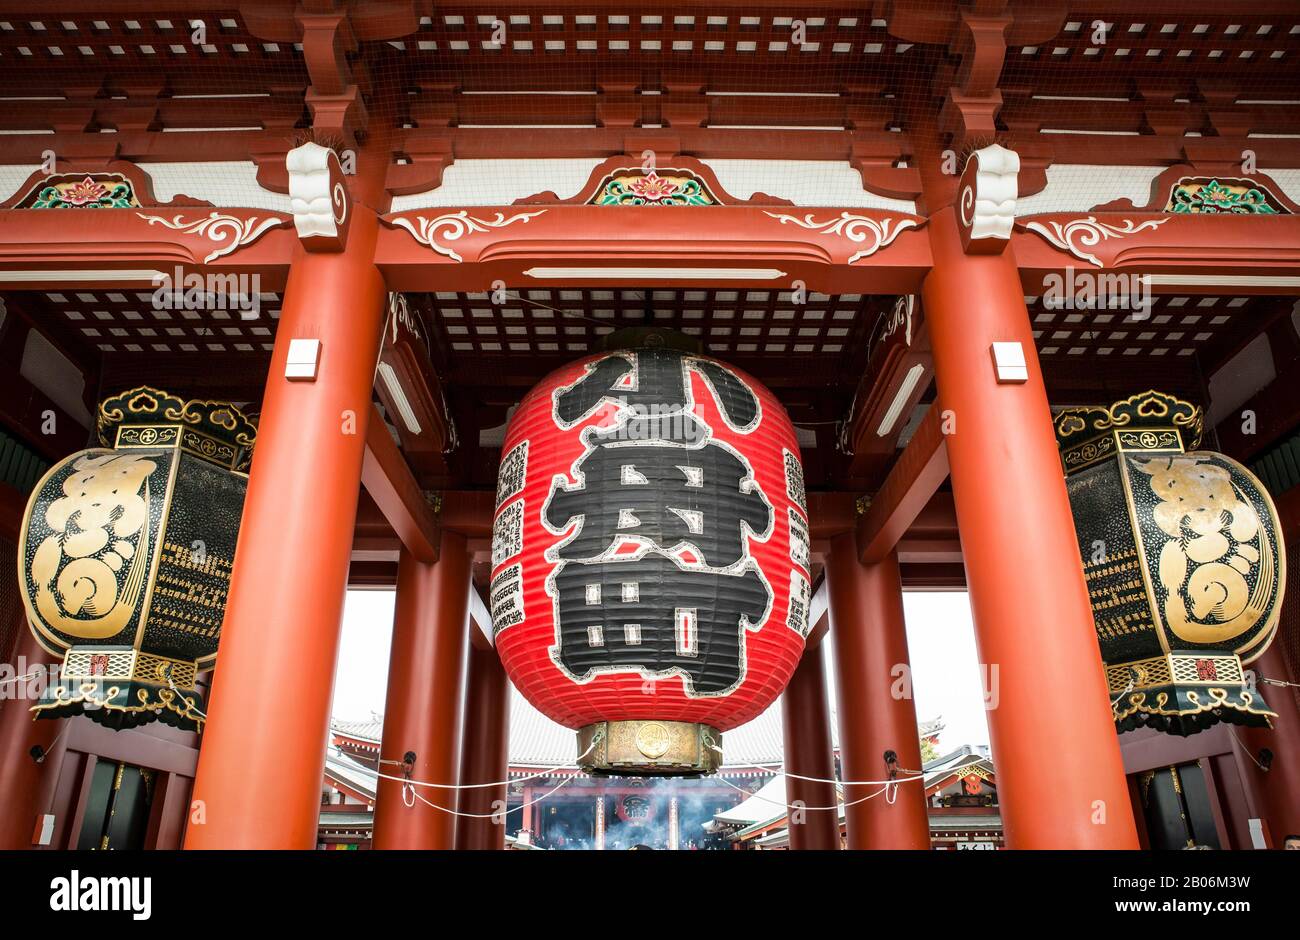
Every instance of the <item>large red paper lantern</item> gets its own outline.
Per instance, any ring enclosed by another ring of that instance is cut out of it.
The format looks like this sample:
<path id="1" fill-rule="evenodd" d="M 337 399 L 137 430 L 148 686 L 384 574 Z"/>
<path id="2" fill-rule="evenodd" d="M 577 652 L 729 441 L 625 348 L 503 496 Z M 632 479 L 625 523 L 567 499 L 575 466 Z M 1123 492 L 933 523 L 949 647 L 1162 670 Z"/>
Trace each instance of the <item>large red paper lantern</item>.
<path id="1" fill-rule="evenodd" d="M 581 764 L 593 771 L 650 774 L 695 773 L 715 770 L 720 757 L 721 733 L 759 715 L 782 692 L 804 649 L 810 596 L 809 539 L 802 469 L 794 430 L 781 404 L 755 379 L 712 359 L 656 345 L 604 353 L 556 370 L 526 395 L 508 424 L 499 474 L 493 537 L 491 603 L 497 650 L 514 683 L 535 708 L 577 732 Z"/>

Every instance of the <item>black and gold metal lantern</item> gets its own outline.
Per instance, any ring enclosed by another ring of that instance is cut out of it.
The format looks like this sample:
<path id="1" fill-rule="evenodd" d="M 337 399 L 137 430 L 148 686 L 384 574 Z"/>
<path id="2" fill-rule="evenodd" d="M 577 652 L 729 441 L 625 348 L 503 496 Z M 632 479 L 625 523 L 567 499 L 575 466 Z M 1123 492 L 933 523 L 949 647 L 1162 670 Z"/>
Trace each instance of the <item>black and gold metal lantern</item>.
<path id="1" fill-rule="evenodd" d="M 31 627 L 45 649 L 64 657 L 58 680 L 51 682 L 33 711 L 39 719 L 83 714 L 115 730 L 158 720 L 189 730 L 202 729 L 203 702 L 194 685 L 199 672 L 211 667 L 216 657 L 256 429 L 249 419 L 229 403 L 183 399 L 145 386 L 103 401 L 98 412 L 98 436 L 104 447 L 82 451 L 56 464 L 39 483 L 29 500 L 20 537 L 18 578 Z"/>
<path id="2" fill-rule="evenodd" d="M 1117 727 L 1122 731 L 1145 724 L 1175 735 L 1193 734 L 1220 721 L 1265 726 L 1274 715 L 1242 668 L 1265 651 L 1276 630 L 1285 583 L 1285 552 L 1275 507 L 1262 485 L 1246 468 L 1222 454 L 1192 450 L 1201 442 L 1201 409 L 1163 393 L 1147 391 L 1107 407 L 1066 409 L 1055 417 L 1055 427 Z"/>

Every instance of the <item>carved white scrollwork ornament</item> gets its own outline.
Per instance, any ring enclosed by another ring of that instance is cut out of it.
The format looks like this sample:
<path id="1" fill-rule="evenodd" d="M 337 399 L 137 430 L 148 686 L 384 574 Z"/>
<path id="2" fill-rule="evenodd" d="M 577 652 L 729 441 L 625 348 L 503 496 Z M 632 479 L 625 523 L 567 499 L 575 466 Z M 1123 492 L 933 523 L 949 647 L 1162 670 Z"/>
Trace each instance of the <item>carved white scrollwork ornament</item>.
<path id="1" fill-rule="evenodd" d="M 1148 229 L 1154 230 L 1170 219 L 1166 218 L 1149 219 L 1139 222 L 1132 219 L 1124 219 L 1115 223 L 1099 221 L 1094 215 L 1089 217 L 1063 221 L 1034 221 L 1023 223 L 1026 230 L 1034 232 L 1054 246 L 1098 267 L 1103 266 L 1102 261 L 1094 254 L 1085 250 L 1106 240 L 1123 238 Z"/>
<path id="2" fill-rule="evenodd" d="M 470 216 L 467 209 L 431 218 L 416 216 L 412 218 L 400 217 L 391 220 L 391 224 L 404 228 L 419 242 L 455 262 L 463 262 L 463 257 L 444 242 L 453 242 L 471 233 L 481 233 L 520 222 L 526 223 L 531 219 L 544 214 L 546 209 L 529 212 L 522 212 L 509 216 L 499 211 L 494 218 L 479 218 Z"/>
<path id="3" fill-rule="evenodd" d="M 287 224 L 287 219 L 274 217 L 260 220 L 255 216 L 244 218 L 212 211 L 207 217 L 191 220 L 179 213 L 170 219 L 160 216 L 136 213 L 150 225 L 159 224 L 179 232 L 205 237 L 220 246 L 212 251 L 203 259 L 204 263 L 210 263 L 254 242 L 267 231 Z"/>
<path id="4" fill-rule="evenodd" d="M 866 243 L 866 247 L 850 256 L 846 263 L 852 264 L 875 253 L 890 244 L 904 230 L 918 226 L 920 222 L 915 219 L 886 217 L 878 219 L 843 211 L 838 218 L 820 221 L 811 213 L 801 217 L 764 210 L 766 214 L 784 224 L 789 223 L 827 235 L 837 236 L 856 244 Z"/>

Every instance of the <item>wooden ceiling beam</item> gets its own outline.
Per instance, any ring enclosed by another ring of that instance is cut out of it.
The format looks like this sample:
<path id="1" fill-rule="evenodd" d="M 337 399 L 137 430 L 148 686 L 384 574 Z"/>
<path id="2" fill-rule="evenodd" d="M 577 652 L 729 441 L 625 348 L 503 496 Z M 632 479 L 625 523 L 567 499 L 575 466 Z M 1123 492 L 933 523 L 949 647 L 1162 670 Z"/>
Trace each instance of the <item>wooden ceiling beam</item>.
<path id="1" fill-rule="evenodd" d="M 367 423 L 366 444 L 362 472 L 362 484 L 393 528 L 405 548 L 423 562 L 437 561 L 439 540 L 437 520 L 378 410 L 373 407 Z"/>
<path id="2" fill-rule="evenodd" d="M 950 473 L 939 408 L 932 406 L 889 473 L 866 513 L 859 517 L 857 540 L 861 561 L 868 564 L 879 562 L 893 550 Z"/>
<path id="3" fill-rule="evenodd" d="M 443 528 L 474 538 L 486 538 L 491 536 L 495 505 L 493 492 L 485 490 L 462 491 L 448 490 L 440 492 L 441 506 L 439 513 L 439 521 Z"/>

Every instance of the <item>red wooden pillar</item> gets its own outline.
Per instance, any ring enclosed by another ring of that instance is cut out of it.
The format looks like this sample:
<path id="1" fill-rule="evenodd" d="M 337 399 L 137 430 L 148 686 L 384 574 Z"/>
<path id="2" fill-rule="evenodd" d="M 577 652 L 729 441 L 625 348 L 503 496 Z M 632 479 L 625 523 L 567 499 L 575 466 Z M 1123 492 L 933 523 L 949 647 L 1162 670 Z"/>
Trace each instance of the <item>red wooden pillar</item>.
<path id="1" fill-rule="evenodd" d="M 485 645 L 481 648 L 471 644 L 469 656 L 468 684 L 461 740 L 462 754 L 460 778 L 462 785 L 501 781 L 499 786 L 460 790 L 459 810 L 465 814 L 457 819 L 456 848 L 477 850 L 492 849 L 499 850 L 505 847 L 505 805 L 507 797 L 505 781 L 508 768 L 508 747 L 511 686 L 495 650 Z"/>
<path id="2" fill-rule="evenodd" d="M 1238 763 L 1251 785 L 1259 811 L 1264 816 L 1271 847 L 1281 849 L 1288 835 L 1300 835 L 1300 689 L 1258 682 L 1257 686 L 1267 703 L 1277 714 L 1270 728 L 1236 728 Z M 1300 621 L 1300 553 L 1300 491 L 1293 489 L 1277 500 L 1277 508 L 1288 550 L 1287 557 L 1291 578 L 1282 604 L 1278 634 L 1269 648 L 1248 667 L 1259 677 L 1293 683 L 1300 682 L 1300 676 L 1291 668 L 1283 648 L 1287 631 Z M 1264 749 L 1271 753 L 1271 763 L 1262 759 Z M 1261 764 L 1267 764 L 1267 771 L 1261 769 Z"/>
<path id="3" fill-rule="evenodd" d="M 1286 837 L 1300 835 L 1300 690 L 1287 686 L 1256 682 L 1256 686 L 1271 709 L 1278 713 L 1271 728 L 1235 728 L 1239 749 L 1248 752 L 1239 756 L 1238 761 L 1256 796 L 1257 808 L 1268 828 L 1270 845 L 1280 850 Z M 1272 645 L 1247 668 L 1262 677 L 1294 684 L 1300 679 L 1290 665 L 1282 648 L 1287 630 L 1300 622 L 1300 589 L 1295 586 L 1300 579 L 1295 570 L 1300 556 L 1293 546 L 1300 545 L 1300 493 L 1292 490 L 1278 501 L 1278 514 L 1287 543 L 1287 561 L 1291 567 L 1291 579 L 1282 602 L 1282 621 Z M 1265 759 L 1265 749 L 1272 759 Z"/>
<path id="4" fill-rule="evenodd" d="M 1257 811 L 1261 813 L 1267 826 L 1271 847 L 1281 849 L 1287 835 L 1300 835 L 1300 710 L 1297 706 L 1297 690 L 1258 682 L 1257 687 L 1270 707 L 1277 713 L 1271 728 L 1246 727 L 1235 729 L 1240 747 L 1248 753 L 1237 760 L 1252 782 L 1258 801 Z M 1248 667 L 1259 676 L 1293 683 L 1299 681 L 1288 669 L 1278 638 L 1263 655 Z M 1264 750 L 1271 754 L 1271 761 L 1265 761 Z M 1266 772 L 1261 765 L 1269 766 Z"/>
<path id="5" fill-rule="evenodd" d="M 825 677 L 825 653 L 820 644 L 806 650 L 782 696 L 782 709 L 786 772 L 825 781 L 834 780 L 833 748 L 831 739 Z M 839 828 L 834 783 L 802 780 L 787 776 L 786 802 L 792 806 L 789 812 L 790 848 L 795 849 L 834 850 L 839 848 Z"/>
<path id="6" fill-rule="evenodd" d="M 842 777 L 846 780 L 879 781 L 888 777 L 885 751 L 894 751 L 903 776 L 921 767 L 918 725 L 910 687 L 910 666 L 903 611 L 901 579 L 896 554 L 874 564 L 861 563 L 855 537 L 850 533 L 832 538 L 826 573 L 830 589 L 831 635 L 835 641 Z M 929 827 L 923 785 L 918 781 L 900 783 L 891 803 L 884 794 L 862 799 L 883 789 L 879 786 L 848 786 L 844 788 L 848 842 L 850 849 L 929 849 Z"/>
<path id="7" fill-rule="evenodd" d="M 922 288 L 935 364 L 938 408 L 942 409 L 953 489 L 977 641 L 990 695 L 989 726 L 1007 841 L 1009 848 L 1137 848 L 1138 843 L 1068 500 L 1022 285 L 1011 248 L 993 256 L 964 254 L 952 208 L 934 214 L 928 226 L 934 262 Z M 1018 342 L 1026 360 L 1028 381 L 1001 385 L 993 371 L 992 342 Z M 1069 748 L 1043 747 L 1044 737 L 1065 732 L 1069 737 Z"/>
<path id="8" fill-rule="evenodd" d="M 38 764 L 31 755 L 33 746 L 48 751 L 65 726 L 67 719 L 34 721 L 30 709 L 35 702 L 34 694 L 42 685 L 28 682 L 11 682 L 4 690 L 5 696 L 0 702 L 0 807 L 0 850 L 32 848 L 39 815 L 45 812 L 42 797 L 53 783 L 46 775 L 58 773 L 59 761 L 47 761 Z M 40 646 L 28 626 L 24 614 L 20 614 L 19 633 L 11 659 L 15 679 L 41 669 L 41 680 L 57 680 L 59 661 Z M 3 573 L 7 577 L 14 577 L 12 571 Z"/>
<path id="9" fill-rule="evenodd" d="M 464 535 L 443 530 L 437 563 L 425 564 L 404 550 L 401 555 L 381 750 L 381 772 L 400 776 L 405 753 L 415 752 L 412 779 L 455 786 L 459 781 L 460 740 L 470 582 L 470 558 Z M 380 778 L 377 789 L 373 843 L 374 849 L 452 849 L 455 842 L 457 791 L 438 787 L 419 787 L 413 806 L 406 806 L 399 782 Z"/>
<path id="10" fill-rule="evenodd" d="M 521 818 L 520 833 L 527 832 L 531 837 L 533 833 L 533 823 L 534 811 L 533 802 L 535 798 L 533 788 L 528 785 L 524 786 L 521 804 Z"/>
<path id="11" fill-rule="evenodd" d="M 186 848 L 315 848 L 328 716 L 352 542 L 375 366 L 379 351 L 386 295 L 384 281 L 372 262 L 378 221 L 370 209 L 357 203 L 346 251 L 338 253 L 299 253 L 291 266 L 266 387 L 193 796 L 195 803 L 185 841 Z M 320 340 L 317 376 L 313 381 L 291 381 L 284 377 L 290 341 L 297 338 Z"/>

